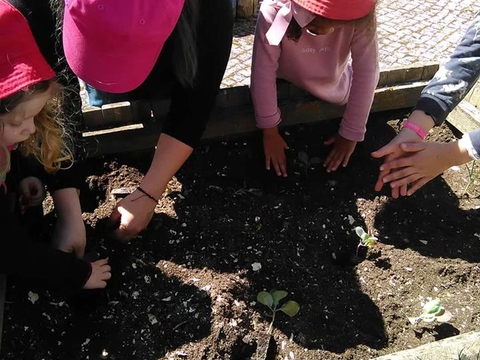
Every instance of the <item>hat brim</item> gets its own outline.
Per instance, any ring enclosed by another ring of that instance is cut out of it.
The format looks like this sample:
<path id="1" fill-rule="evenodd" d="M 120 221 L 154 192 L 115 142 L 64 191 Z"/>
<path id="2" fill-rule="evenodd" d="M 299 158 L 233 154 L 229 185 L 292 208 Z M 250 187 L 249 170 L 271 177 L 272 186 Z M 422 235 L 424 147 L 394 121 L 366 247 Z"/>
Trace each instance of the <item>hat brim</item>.
<path id="1" fill-rule="evenodd" d="M 31 54 L 29 55 L 26 54 L 16 59 L 10 59 L 8 66 L 3 66 L 0 72 L 0 83 L 2 83 L 2 87 L 0 89 L 0 98 L 5 98 L 25 88 L 40 82 L 49 80 L 55 78 L 55 73 L 46 62 L 43 58 Z"/>
<path id="2" fill-rule="evenodd" d="M 92 39 L 86 39 L 81 30 L 77 26 L 69 11 L 65 11 L 63 27 L 63 44 L 66 59 L 71 69 L 77 76 L 88 84 L 99 90 L 112 93 L 124 93 L 134 90 L 142 84 L 151 72 L 163 47 L 165 41 L 158 41 L 157 46 L 152 46 L 152 43 L 139 42 L 126 44 L 119 43 L 117 39 L 112 39 L 109 44 L 99 44 Z"/>

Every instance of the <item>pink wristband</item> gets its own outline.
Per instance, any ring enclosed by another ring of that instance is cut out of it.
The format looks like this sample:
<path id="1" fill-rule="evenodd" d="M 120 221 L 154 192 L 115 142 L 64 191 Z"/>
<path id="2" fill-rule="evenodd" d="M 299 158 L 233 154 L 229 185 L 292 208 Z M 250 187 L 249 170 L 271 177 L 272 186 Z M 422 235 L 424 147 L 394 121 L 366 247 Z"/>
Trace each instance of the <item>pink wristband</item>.
<path id="1" fill-rule="evenodd" d="M 426 132 L 424 129 L 417 125 L 409 121 L 404 121 L 403 126 L 403 128 L 407 128 L 413 131 L 423 140 L 424 140 L 426 136 Z"/>

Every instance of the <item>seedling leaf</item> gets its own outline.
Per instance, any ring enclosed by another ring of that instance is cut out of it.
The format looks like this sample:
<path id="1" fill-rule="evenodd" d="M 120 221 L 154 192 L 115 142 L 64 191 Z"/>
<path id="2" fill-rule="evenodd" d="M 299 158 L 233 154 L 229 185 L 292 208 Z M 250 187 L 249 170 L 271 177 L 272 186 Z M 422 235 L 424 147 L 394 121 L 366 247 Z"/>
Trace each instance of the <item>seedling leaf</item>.
<path id="1" fill-rule="evenodd" d="M 257 296 L 257 301 L 264 305 L 265 305 L 270 308 L 272 307 L 273 302 L 273 298 L 271 294 L 267 292 L 263 291 L 261 292 L 259 292 Z"/>
<path id="2" fill-rule="evenodd" d="M 306 153 L 302 151 L 300 151 L 297 156 L 300 161 L 304 164 L 305 164 L 305 165 L 309 163 L 309 158 L 307 154 L 308 153 Z"/>
<path id="3" fill-rule="evenodd" d="M 368 234 L 366 234 L 363 228 L 358 226 L 356 228 L 355 226 L 355 231 L 358 236 L 359 237 L 363 240 L 364 235 L 367 235 L 368 237 Z"/>
<path id="4" fill-rule="evenodd" d="M 440 322 L 446 322 L 450 321 L 453 316 L 450 311 L 445 310 L 443 314 L 438 316 L 436 316 L 436 320 Z"/>
<path id="5" fill-rule="evenodd" d="M 282 306 L 279 310 L 291 317 L 295 316 L 298 312 L 300 308 L 300 305 L 295 301 L 290 300 Z"/>
<path id="6" fill-rule="evenodd" d="M 278 305 L 280 300 L 284 298 L 288 295 L 288 292 L 281 290 L 273 290 L 275 291 L 271 291 L 270 293 L 273 299 L 273 305 L 276 306 Z"/>
<path id="7" fill-rule="evenodd" d="M 436 315 L 442 310 L 441 303 L 440 299 L 437 298 L 426 303 L 423 307 L 423 314 L 431 314 Z"/>
<path id="8" fill-rule="evenodd" d="M 365 246 L 370 247 L 374 246 L 378 244 L 378 239 L 376 237 L 370 236 L 368 238 L 363 241 Z"/>

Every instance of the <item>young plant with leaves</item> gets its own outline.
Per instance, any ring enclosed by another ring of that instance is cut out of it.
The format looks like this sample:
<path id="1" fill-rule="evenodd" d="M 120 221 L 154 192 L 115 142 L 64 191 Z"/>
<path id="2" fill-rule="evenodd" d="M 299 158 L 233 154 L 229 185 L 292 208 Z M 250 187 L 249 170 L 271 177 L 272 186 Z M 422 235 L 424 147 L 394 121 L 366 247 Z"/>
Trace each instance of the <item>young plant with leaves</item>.
<path id="1" fill-rule="evenodd" d="M 440 299 L 436 298 L 436 299 L 430 301 L 425 304 L 422 308 L 422 313 L 417 317 L 407 317 L 411 324 L 416 325 L 422 321 L 428 322 L 432 322 L 437 321 L 442 323 L 447 322 L 451 319 L 453 315 L 442 306 Z"/>
<path id="2" fill-rule="evenodd" d="M 276 312 L 281 311 L 291 317 L 295 316 L 299 312 L 300 306 L 296 301 L 290 300 L 285 303 L 279 307 L 280 300 L 284 299 L 288 294 L 288 292 L 281 290 L 273 290 L 269 292 L 262 291 L 257 294 L 257 301 L 262 304 L 266 306 L 270 309 L 271 313 L 270 315 L 272 319 L 267 333 L 271 333 L 272 328 L 275 318 Z"/>
<path id="3" fill-rule="evenodd" d="M 357 235 L 360 239 L 359 243 L 357 246 L 356 256 L 358 257 L 358 252 L 361 246 L 362 247 L 372 247 L 378 245 L 379 239 L 367 233 L 366 233 L 362 227 L 357 226 L 356 228 L 355 226 L 355 231 Z"/>
<path id="4" fill-rule="evenodd" d="M 308 177 L 308 171 L 311 166 L 312 165 L 317 164 L 321 164 L 321 159 L 318 157 L 314 157 L 310 158 L 306 152 L 300 151 L 297 156 L 300 166 L 304 168 L 305 176 L 306 177 Z"/>
<path id="5" fill-rule="evenodd" d="M 465 164 L 467 170 L 468 176 L 468 181 L 464 189 L 464 194 L 468 193 L 468 192 L 470 188 L 480 176 L 480 170 L 476 169 L 476 161 L 471 161 L 469 167 L 469 163 Z"/>

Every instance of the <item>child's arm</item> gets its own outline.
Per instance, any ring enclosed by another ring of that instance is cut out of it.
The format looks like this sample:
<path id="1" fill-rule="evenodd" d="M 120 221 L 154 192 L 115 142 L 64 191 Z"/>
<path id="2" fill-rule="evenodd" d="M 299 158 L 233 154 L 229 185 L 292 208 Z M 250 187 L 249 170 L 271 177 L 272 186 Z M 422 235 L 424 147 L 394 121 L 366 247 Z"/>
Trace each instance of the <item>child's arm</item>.
<path id="1" fill-rule="evenodd" d="M 375 21 L 373 18 L 370 22 L 363 22 L 355 28 L 351 46 L 352 66 L 352 83 L 344 115 L 339 130 L 339 134 L 346 139 L 358 142 L 363 141 L 366 130 L 366 125 L 370 111 L 379 77 L 378 48 L 375 25 Z"/>
<path id="2" fill-rule="evenodd" d="M 340 166 L 345 167 L 348 163 L 351 156 L 356 146 L 356 142 L 363 141 L 366 130 L 366 125 L 373 100 L 374 92 L 378 82 L 379 76 L 378 53 L 375 24 L 374 17 L 371 21 L 360 23 L 355 29 L 352 41 L 351 49 L 352 63 L 352 82 L 345 112 L 337 135 L 328 139 L 324 144 L 334 146 L 324 163 L 327 172 L 334 171 Z"/>
<path id="3" fill-rule="evenodd" d="M 278 66 L 278 62 L 281 52 L 280 46 L 269 45 L 266 34 L 270 27 L 277 11 L 269 2 L 263 2 L 260 9 L 256 26 L 253 49 L 251 79 L 251 93 L 255 112 L 256 126 L 262 129 L 275 127 L 280 123 L 281 115 L 277 105 L 277 95 L 276 78 Z"/>
<path id="4" fill-rule="evenodd" d="M 278 67 L 278 61 L 281 51 L 279 46 L 270 45 L 266 37 L 266 33 L 270 28 L 277 12 L 277 10 L 268 2 L 263 2 L 259 14 L 256 27 L 252 60 L 251 91 L 255 112 L 256 126 L 263 130 L 263 141 L 266 169 L 270 170 L 272 164 L 275 171 L 278 176 L 287 176 L 285 151 L 288 147 L 284 140 L 278 132 L 278 125 L 281 120 L 281 114 L 278 107 L 277 98 L 276 75 Z"/>
<path id="5" fill-rule="evenodd" d="M 57 216 L 57 220 L 52 238 L 52 245 L 56 248 L 65 252 L 74 253 L 78 258 L 82 258 L 84 254 L 86 243 L 86 231 L 82 216 L 82 212 L 79 199 L 79 192 L 75 187 L 56 190 L 52 195 Z"/>
<path id="6" fill-rule="evenodd" d="M 4 273 L 8 275 L 12 275 L 39 281 L 43 283 L 59 287 L 80 288 L 86 286 L 87 282 L 91 282 L 90 278 L 97 279 L 101 277 L 108 281 L 110 275 L 110 268 L 102 267 L 92 267 L 90 263 L 76 258 L 72 255 L 50 247 L 41 243 L 33 242 L 25 229 L 21 226 L 16 217 L 8 211 L 7 198 L 4 194 L 0 194 L 0 211 L 2 215 L 0 218 L 0 273 Z M 95 281 L 96 287 L 101 287 L 99 282 Z"/>

